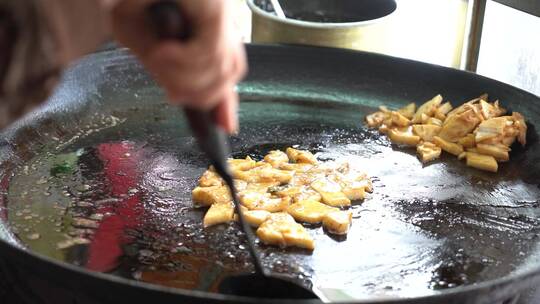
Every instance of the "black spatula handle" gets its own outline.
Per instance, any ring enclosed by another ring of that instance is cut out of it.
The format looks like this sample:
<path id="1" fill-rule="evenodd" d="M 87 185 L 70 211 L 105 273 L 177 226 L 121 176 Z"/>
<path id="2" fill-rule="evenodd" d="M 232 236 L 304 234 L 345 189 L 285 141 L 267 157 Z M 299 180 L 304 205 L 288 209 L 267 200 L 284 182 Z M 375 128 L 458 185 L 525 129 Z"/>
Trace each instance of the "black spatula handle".
<path id="1" fill-rule="evenodd" d="M 147 8 L 148 24 L 153 28 L 152 30 L 158 38 L 184 41 L 188 40 L 192 34 L 192 29 L 189 22 L 183 14 L 179 5 L 175 1 L 167 0 L 163 0 L 161 1 L 157 1 L 151 4 Z"/>

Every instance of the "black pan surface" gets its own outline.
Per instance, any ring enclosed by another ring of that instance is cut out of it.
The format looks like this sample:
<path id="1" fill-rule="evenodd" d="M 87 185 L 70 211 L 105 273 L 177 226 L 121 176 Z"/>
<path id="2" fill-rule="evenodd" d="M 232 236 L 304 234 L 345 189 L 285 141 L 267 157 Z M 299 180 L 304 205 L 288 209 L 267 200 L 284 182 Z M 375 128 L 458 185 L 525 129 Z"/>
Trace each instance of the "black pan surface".
<path id="1" fill-rule="evenodd" d="M 375 191 L 369 198 L 353 205 L 354 223 L 347 238 L 330 237 L 321 227 L 309 227 L 317 242 L 314 253 L 295 249 L 281 249 L 258 244 L 267 268 L 277 273 L 287 274 L 304 284 L 323 288 L 333 299 L 352 299 L 363 302 L 451 299 L 457 303 L 492 303 L 536 281 L 539 268 L 539 210 L 540 184 L 538 156 L 538 135 L 534 126 L 540 117 L 537 97 L 509 86 L 476 75 L 430 65 L 377 55 L 332 49 L 283 46 L 248 46 L 251 68 L 249 77 L 242 85 L 241 132 L 232 139 L 234 156 L 260 157 L 270 150 L 295 145 L 316 152 L 319 160 L 347 158 L 373 177 Z M 4 217 L 0 231 L 3 251 L 35 261 L 41 267 L 59 267 L 50 263 L 50 258 L 79 266 L 69 271 L 90 280 L 128 282 L 113 276 L 129 279 L 130 285 L 161 292 L 166 290 L 134 282 L 145 282 L 178 288 L 213 291 L 222 275 L 252 270 L 239 227 L 235 224 L 202 229 L 203 211 L 192 207 L 190 191 L 208 164 L 188 132 L 180 111 L 164 104 L 162 93 L 129 55 L 122 51 L 109 51 L 90 56 L 71 70 L 51 101 L 42 110 L 5 133 L 3 160 Z M 395 107 L 411 102 L 421 103 L 440 93 L 456 106 L 485 92 L 510 109 L 525 114 L 530 126 L 527 148 L 514 148 L 510 162 L 502 165 L 497 175 L 469 169 L 451 156 L 427 166 L 422 166 L 411 149 L 392 146 L 385 138 L 363 126 L 362 118 L 382 104 Z M 171 293 L 223 299 L 218 296 L 167 289 Z M 104 276 L 91 274 L 74 269 L 85 269 L 109 274 Z"/>

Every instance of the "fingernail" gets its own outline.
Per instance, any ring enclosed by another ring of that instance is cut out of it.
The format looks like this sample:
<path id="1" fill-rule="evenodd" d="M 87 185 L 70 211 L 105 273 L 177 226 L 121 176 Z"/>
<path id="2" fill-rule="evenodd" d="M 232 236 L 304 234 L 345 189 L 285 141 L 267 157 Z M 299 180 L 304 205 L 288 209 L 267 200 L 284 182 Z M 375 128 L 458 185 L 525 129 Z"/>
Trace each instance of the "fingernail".
<path id="1" fill-rule="evenodd" d="M 232 134 L 234 135 L 238 135 L 239 131 L 239 124 L 238 109 L 239 107 L 238 102 L 235 102 L 233 106 L 231 107 L 231 111 L 230 116 L 232 120 Z"/>
<path id="2" fill-rule="evenodd" d="M 231 135 L 238 135 L 239 131 L 239 127 L 238 118 L 236 113 L 231 113 L 231 115 L 229 119 L 229 130 Z"/>

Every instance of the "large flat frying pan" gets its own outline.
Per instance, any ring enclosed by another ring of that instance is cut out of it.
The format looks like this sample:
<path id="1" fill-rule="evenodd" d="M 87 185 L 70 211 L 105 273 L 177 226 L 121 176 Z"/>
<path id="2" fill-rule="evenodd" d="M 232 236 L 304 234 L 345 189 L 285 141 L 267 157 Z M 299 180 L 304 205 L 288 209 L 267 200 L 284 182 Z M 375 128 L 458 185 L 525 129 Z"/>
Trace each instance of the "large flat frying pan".
<path id="1" fill-rule="evenodd" d="M 373 177 L 375 190 L 371 197 L 353 205 L 354 224 L 347 238 L 332 238 L 320 227 L 309 227 L 316 240 L 315 252 L 257 245 L 269 270 L 289 275 L 301 283 L 322 288 L 335 299 L 351 299 L 359 303 L 509 303 L 523 290 L 538 283 L 540 276 L 540 212 L 538 200 L 540 193 L 539 143 L 535 124 L 540 118 L 540 99 L 519 89 L 470 73 L 385 56 L 333 49 L 285 46 L 248 46 L 251 73 L 242 85 L 241 132 L 232 139 L 234 155 L 258 157 L 272 149 L 295 145 L 315 151 L 321 160 L 346 157 L 360 165 Z M 192 209 L 190 191 L 208 164 L 195 144 L 178 109 L 165 105 L 163 94 L 135 60 L 122 49 L 92 54 L 71 69 L 50 101 L 37 113 L 22 120 L 3 134 L 1 158 L 2 193 L 0 231 L 0 250 L 3 268 L 30 303 L 115 303 L 151 301 L 158 303 L 228 303 L 268 301 L 211 294 L 222 275 L 253 270 L 236 223 L 203 229 L 201 223 L 204 210 Z M 510 162 L 503 164 L 498 175 L 472 170 L 450 156 L 423 167 L 411 150 L 392 146 L 385 138 L 363 126 L 363 117 L 381 104 L 396 107 L 413 101 L 420 104 L 440 92 L 456 106 L 485 92 L 511 110 L 523 113 L 530 124 L 527 147 L 513 149 Z"/>

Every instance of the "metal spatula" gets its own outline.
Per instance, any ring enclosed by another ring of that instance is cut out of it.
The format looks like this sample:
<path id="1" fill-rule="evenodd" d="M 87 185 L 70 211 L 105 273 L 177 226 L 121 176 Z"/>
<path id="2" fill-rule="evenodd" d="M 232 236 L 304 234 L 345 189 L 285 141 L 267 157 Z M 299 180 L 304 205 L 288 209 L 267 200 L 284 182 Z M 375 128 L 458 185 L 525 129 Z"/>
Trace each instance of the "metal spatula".
<path id="1" fill-rule="evenodd" d="M 227 277 L 221 282 L 219 289 L 221 293 L 253 297 L 290 299 L 309 298 L 318 298 L 312 291 L 284 278 L 274 276 L 267 273 L 263 267 L 260 257 L 254 247 L 254 236 L 250 227 L 243 216 L 234 183 L 228 167 L 227 158 L 229 154 L 229 147 L 225 132 L 214 123 L 213 113 L 190 109 L 184 109 L 188 121 L 202 151 L 206 153 L 216 171 L 229 186 L 241 227 L 247 239 L 248 249 L 255 267 L 255 273 Z M 149 21 L 155 32 L 162 39 L 173 39 L 188 40 L 192 31 L 182 16 L 180 8 L 175 1 L 158 1 L 149 6 L 147 10 Z"/>

